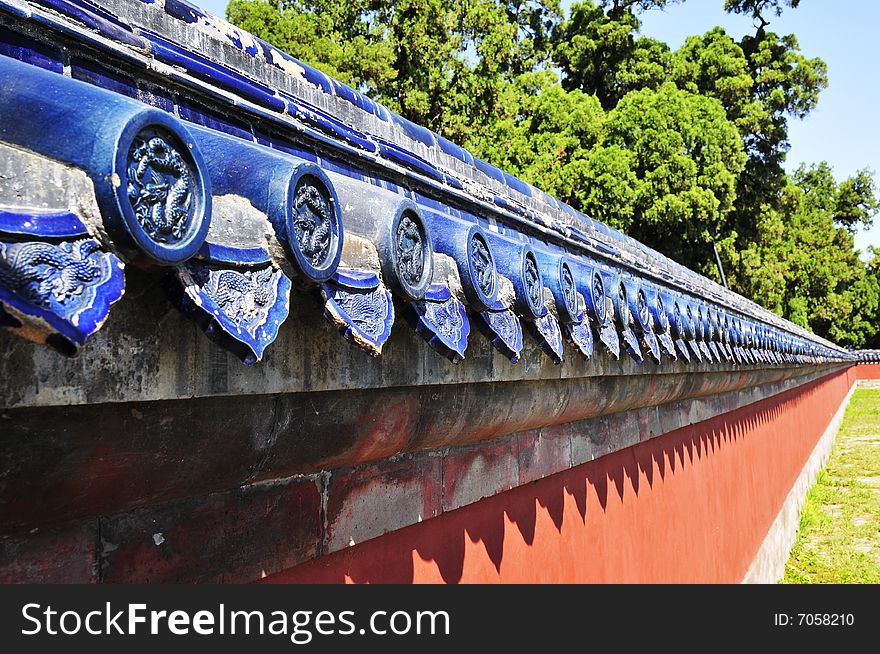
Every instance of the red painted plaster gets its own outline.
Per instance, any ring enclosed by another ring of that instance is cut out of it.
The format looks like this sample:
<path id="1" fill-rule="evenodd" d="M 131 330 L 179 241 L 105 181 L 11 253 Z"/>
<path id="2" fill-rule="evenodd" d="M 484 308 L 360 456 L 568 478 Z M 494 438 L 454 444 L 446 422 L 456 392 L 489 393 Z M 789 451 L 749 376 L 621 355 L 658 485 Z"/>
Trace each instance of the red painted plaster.
<path id="1" fill-rule="evenodd" d="M 855 379 L 880 376 L 880 364 L 847 369 L 777 396 L 643 442 L 612 454 L 298 566 L 267 578 L 275 582 L 639 582 L 740 582 L 799 473 Z"/>

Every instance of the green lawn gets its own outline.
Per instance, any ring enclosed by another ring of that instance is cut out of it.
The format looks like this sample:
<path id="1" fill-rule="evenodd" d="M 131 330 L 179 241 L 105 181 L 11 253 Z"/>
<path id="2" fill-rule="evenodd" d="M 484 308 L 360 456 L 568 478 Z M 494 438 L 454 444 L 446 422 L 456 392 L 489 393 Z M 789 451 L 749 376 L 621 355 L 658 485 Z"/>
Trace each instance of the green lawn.
<path id="1" fill-rule="evenodd" d="M 880 583 L 880 389 L 857 389 L 853 395 L 827 465 L 808 494 L 800 519 L 797 540 L 781 583 Z"/>

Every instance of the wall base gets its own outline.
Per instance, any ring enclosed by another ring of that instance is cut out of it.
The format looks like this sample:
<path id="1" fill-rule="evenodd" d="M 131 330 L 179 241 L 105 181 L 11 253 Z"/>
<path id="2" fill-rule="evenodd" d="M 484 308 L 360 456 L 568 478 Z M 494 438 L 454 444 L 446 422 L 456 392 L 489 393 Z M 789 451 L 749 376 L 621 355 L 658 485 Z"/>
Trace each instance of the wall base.
<path id="1" fill-rule="evenodd" d="M 318 559 L 267 578 L 277 582 L 381 582 L 648 583 L 738 583 L 746 577 L 789 496 L 857 379 L 856 369 L 850 368 L 561 472 Z"/>

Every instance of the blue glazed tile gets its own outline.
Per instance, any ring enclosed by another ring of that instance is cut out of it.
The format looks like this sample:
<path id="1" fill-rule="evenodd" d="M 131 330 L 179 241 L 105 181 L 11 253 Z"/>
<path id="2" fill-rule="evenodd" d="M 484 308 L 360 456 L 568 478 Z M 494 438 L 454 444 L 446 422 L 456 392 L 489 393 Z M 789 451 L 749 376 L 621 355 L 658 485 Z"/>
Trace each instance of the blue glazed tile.
<path id="1" fill-rule="evenodd" d="M 375 104 L 377 117 L 384 121 L 389 122 L 393 119 L 393 113 L 383 105 L 377 102 Z"/>
<path id="2" fill-rule="evenodd" d="M 333 88 L 333 93 L 339 97 L 346 100 L 352 104 L 357 106 L 357 95 L 355 91 L 348 86 L 330 77 L 331 84 Z"/>
<path id="3" fill-rule="evenodd" d="M 489 339 L 493 346 L 513 363 L 517 363 L 520 358 L 523 345 L 522 326 L 517 316 L 498 299 L 495 305 L 484 311 L 478 313 L 477 327 Z"/>
<path id="4" fill-rule="evenodd" d="M 259 105 L 281 112 L 285 111 L 285 103 L 283 99 L 275 95 L 271 89 L 247 78 L 228 67 L 212 61 L 196 53 L 192 52 L 148 29 L 139 27 L 140 32 L 149 40 L 151 50 L 156 57 L 166 63 L 183 67 L 192 75 L 217 84 Z"/>
<path id="5" fill-rule="evenodd" d="M 152 86 L 153 85 L 140 84 L 137 93 L 137 99 L 146 104 L 163 110 L 169 113 L 174 113 L 174 101 L 170 95 L 163 90 Z"/>
<path id="6" fill-rule="evenodd" d="M 474 165 L 475 161 L 473 156 L 468 151 L 445 138 L 439 135 L 436 135 L 436 142 L 441 151 L 469 165 Z"/>
<path id="7" fill-rule="evenodd" d="M 676 353 L 683 358 L 686 362 L 690 363 L 691 359 L 691 354 L 689 349 L 685 341 L 681 338 L 677 338 L 674 342 L 675 342 Z"/>
<path id="8" fill-rule="evenodd" d="M 271 258 L 268 251 L 258 246 L 247 247 L 237 246 L 232 246 L 210 242 L 206 240 L 197 253 L 197 258 L 210 263 L 240 266 L 257 266 L 271 263 Z"/>
<path id="9" fill-rule="evenodd" d="M 642 347 L 648 352 L 654 362 L 658 364 L 661 362 L 661 355 L 659 343 L 656 335 L 651 332 L 643 332 L 640 339 Z"/>
<path id="10" fill-rule="evenodd" d="M 45 239 L 69 239 L 88 235 L 88 230 L 79 217 L 70 212 L 43 212 L 20 209 L 12 210 L 0 209 L 0 235 L 13 236 L 30 236 Z"/>
<path id="11" fill-rule="evenodd" d="M 280 327 L 289 315 L 291 282 L 281 271 L 269 266 L 258 268 L 239 268 L 211 265 L 198 261 L 190 260 L 178 267 L 165 286 L 168 295 L 181 312 L 198 324 L 209 339 L 234 354 L 248 366 L 261 360 L 266 348 L 276 339 Z"/>
<path id="12" fill-rule="evenodd" d="M 612 321 L 607 320 L 599 326 L 598 331 L 600 341 L 604 344 L 614 359 L 618 360 L 620 356 L 620 339 Z"/>
<path id="13" fill-rule="evenodd" d="M 286 93 L 281 92 L 282 97 L 286 99 L 289 114 L 317 128 L 322 131 L 338 137 L 362 149 L 372 152 L 377 152 L 378 148 L 366 135 L 346 125 L 341 121 L 330 115 Z"/>
<path id="14" fill-rule="evenodd" d="M 519 207 L 503 196 L 493 195 L 493 204 L 506 210 L 513 212 L 519 213 L 520 210 Z"/>
<path id="15" fill-rule="evenodd" d="M 182 100 L 177 103 L 178 115 L 184 120 L 217 130 L 253 142 L 253 135 L 249 127 L 233 118 L 222 116 L 203 107 Z"/>
<path id="16" fill-rule="evenodd" d="M 334 172 L 359 181 L 365 181 L 366 179 L 365 175 L 357 168 L 348 164 L 341 160 L 333 159 L 324 156 L 321 160 L 321 167 L 327 171 Z"/>
<path id="17" fill-rule="evenodd" d="M 358 91 L 352 90 L 354 97 L 354 105 L 365 111 L 373 115 L 377 115 L 377 104 L 371 99 Z"/>
<path id="18" fill-rule="evenodd" d="M 506 184 L 511 188 L 529 197 L 532 195 L 530 186 L 521 180 L 506 172 L 503 173 Z"/>
<path id="19" fill-rule="evenodd" d="M 420 126 L 394 113 L 392 121 L 399 127 L 411 138 L 429 147 L 435 147 L 435 134 L 430 130 Z"/>
<path id="20" fill-rule="evenodd" d="M 450 291 L 445 285 L 433 284 L 428 288 L 423 299 L 405 304 L 405 317 L 418 334 L 424 338 L 434 350 L 455 364 L 463 360 L 468 341 L 470 326 L 465 307 Z"/>
<path id="21" fill-rule="evenodd" d="M 494 166 L 486 162 L 479 158 L 474 157 L 474 166 L 489 177 L 503 184 L 506 183 L 503 172 Z"/>
<path id="22" fill-rule="evenodd" d="M 464 184 L 455 177 L 448 175 L 444 175 L 444 180 L 447 185 L 451 187 L 461 191 L 465 190 Z"/>
<path id="23" fill-rule="evenodd" d="M 538 342 L 541 349 L 558 365 L 562 363 L 564 348 L 560 324 L 552 313 L 548 312 L 541 318 L 537 318 L 534 322 L 528 323 L 529 329 Z"/>
<path id="24" fill-rule="evenodd" d="M 303 68 L 305 78 L 310 83 L 322 89 L 325 93 L 332 94 L 333 92 L 333 87 L 329 77 L 322 72 L 311 66 L 297 60 L 293 60 Z"/>
<path id="25" fill-rule="evenodd" d="M 431 164 L 420 157 L 382 139 L 377 138 L 376 141 L 381 155 L 403 166 L 421 173 L 439 182 L 444 182 L 445 176 Z"/>
<path id="26" fill-rule="evenodd" d="M 254 139 L 257 144 L 269 147 L 273 147 L 272 146 L 271 138 L 267 134 L 260 132 L 257 128 L 254 131 Z"/>
<path id="27" fill-rule="evenodd" d="M 302 146 L 294 143 L 281 136 L 273 134 L 269 136 L 270 143 L 272 148 L 314 163 L 318 163 L 318 157 L 312 152 L 306 149 Z"/>
<path id="28" fill-rule="evenodd" d="M 569 339 L 586 358 L 591 358 L 593 353 L 594 347 L 592 331 L 588 318 L 584 317 L 583 321 L 579 323 L 566 323 L 564 327 Z"/>
<path id="29" fill-rule="evenodd" d="M 78 59 L 72 59 L 70 65 L 71 77 L 129 97 L 137 97 L 138 93 L 134 80 L 118 74 L 90 61 Z"/>
<path id="30" fill-rule="evenodd" d="M 0 26 L 0 54 L 58 73 L 63 73 L 63 64 L 61 51 L 39 42 L 25 37 Z"/>
<path id="31" fill-rule="evenodd" d="M 391 293 L 384 286 L 376 273 L 371 272 L 339 268 L 330 280 L 321 285 L 321 291 L 325 302 L 324 315 L 346 339 L 373 356 L 380 356 L 383 345 L 390 335 L 394 320 L 394 311 Z"/>
<path id="32" fill-rule="evenodd" d="M 561 203 L 554 197 L 544 192 L 539 189 L 535 189 L 538 191 L 538 197 L 542 199 L 547 204 L 556 209 L 562 210 Z"/>
<path id="33" fill-rule="evenodd" d="M 206 15 L 202 10 L 195 6 L 182 0 L 165 0 L 164 9 L 167 14 L 173 17 L 188 23 L 194 23 Z"/>
<path id="34" fill-rule="evenodd" d="M 627 352 L 634 361 L 639 364 L 643 364 L 644 358 L 636 336 L 632 330 L 627 328 L 619 331 Z"/>
<path id="35" fill-rule="evenodd" d="M 373 177 L 371 179 L 373 183 L 380 187 L 395 193 L 403 195 L 406 195 L 406 190 L 402 187 L 389 180 L 383 178 L 379 178 Z"/>
<path id="36" fill-rule="evenodd" d="M 0 324 L 8 329 L 25 328 L 19 334 L 36 342 L 43 342 L 68 355 L 76 355 L 89 336 L 101 328 L 108 317 L 111 305 L 120 299 L 124 292 L 124 265 L 115 255 L 104 252 L 96 241 L 88 238 L 52 244 L 38 241 L 0 243 Z"/>
<path id="37" fill-rule="evenodd" d="M 415 193 L 415 197 L 414 199 L 418 205 L 431 209 L 442 216 L 448 214 L 450 210 L 448 206 L 441 201 L 431 198 L 419 193 Z"/>
<path id="38" fill-rule="evenodd" d="M 88 0 L 34 0 L 39 4 L 49 7 L 75 19 L 89 27 L 116 41 L 141 48 L 144 46 L 143 40 L 133 34 L 130 26 L 122 22 L 108 10 L 95 3 Z"/>

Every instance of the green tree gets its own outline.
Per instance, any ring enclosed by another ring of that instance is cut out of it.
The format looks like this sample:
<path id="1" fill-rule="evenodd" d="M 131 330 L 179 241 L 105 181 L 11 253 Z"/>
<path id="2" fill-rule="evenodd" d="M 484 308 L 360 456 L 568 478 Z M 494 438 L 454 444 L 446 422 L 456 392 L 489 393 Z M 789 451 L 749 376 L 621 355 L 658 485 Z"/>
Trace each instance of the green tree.
<path id="1" fill-rule="evenodd" d="M 602 0 L 597 4 L 589 0 L 572 5 L 570 18 L 558 27 L 555 37 L 554 57 L 564 74 L 563 87 L 568 90 L 578 89 L 588 94 L 595 94 L 605 109 L 613 108 L 627 92 L 644 88 L 657 88 L 667 79 L 670 60 L 670 48 L 664 43 L 638 35 L 640 24 L 637 12 L 669 5 L 669 0 L 618 1 Z"/>
<path id="2" fill-rule="evenodd" d="M 232 0 L 226 11 L 231 22 L 263 38 L 292 55 L 367 94 L 412 121 L 430 127 L 450 139 L 465 144 L 496 118 L 501 95 L 517 76 L 544 66 L 548 59 L 549 36 L 560 15 L 557 0 L 357 0 L 342 2 L 333 0 Z"/>
<path id="3" fill-rule="evenodd" d="M 681 90 L 669 82 L 656 90 L 645 89 L 628 93 L 608 115 L 602 140 L 587 160 L 581 194 L 583 208 L 590 214 L 694 269 L 717 278 L 712 245 L 720 235 L 717 229 L 721 219 L 733 207 L 737 176 L 746 159 L 736 126 L 727 119 L 723 106 L 715 99 Z"/>

